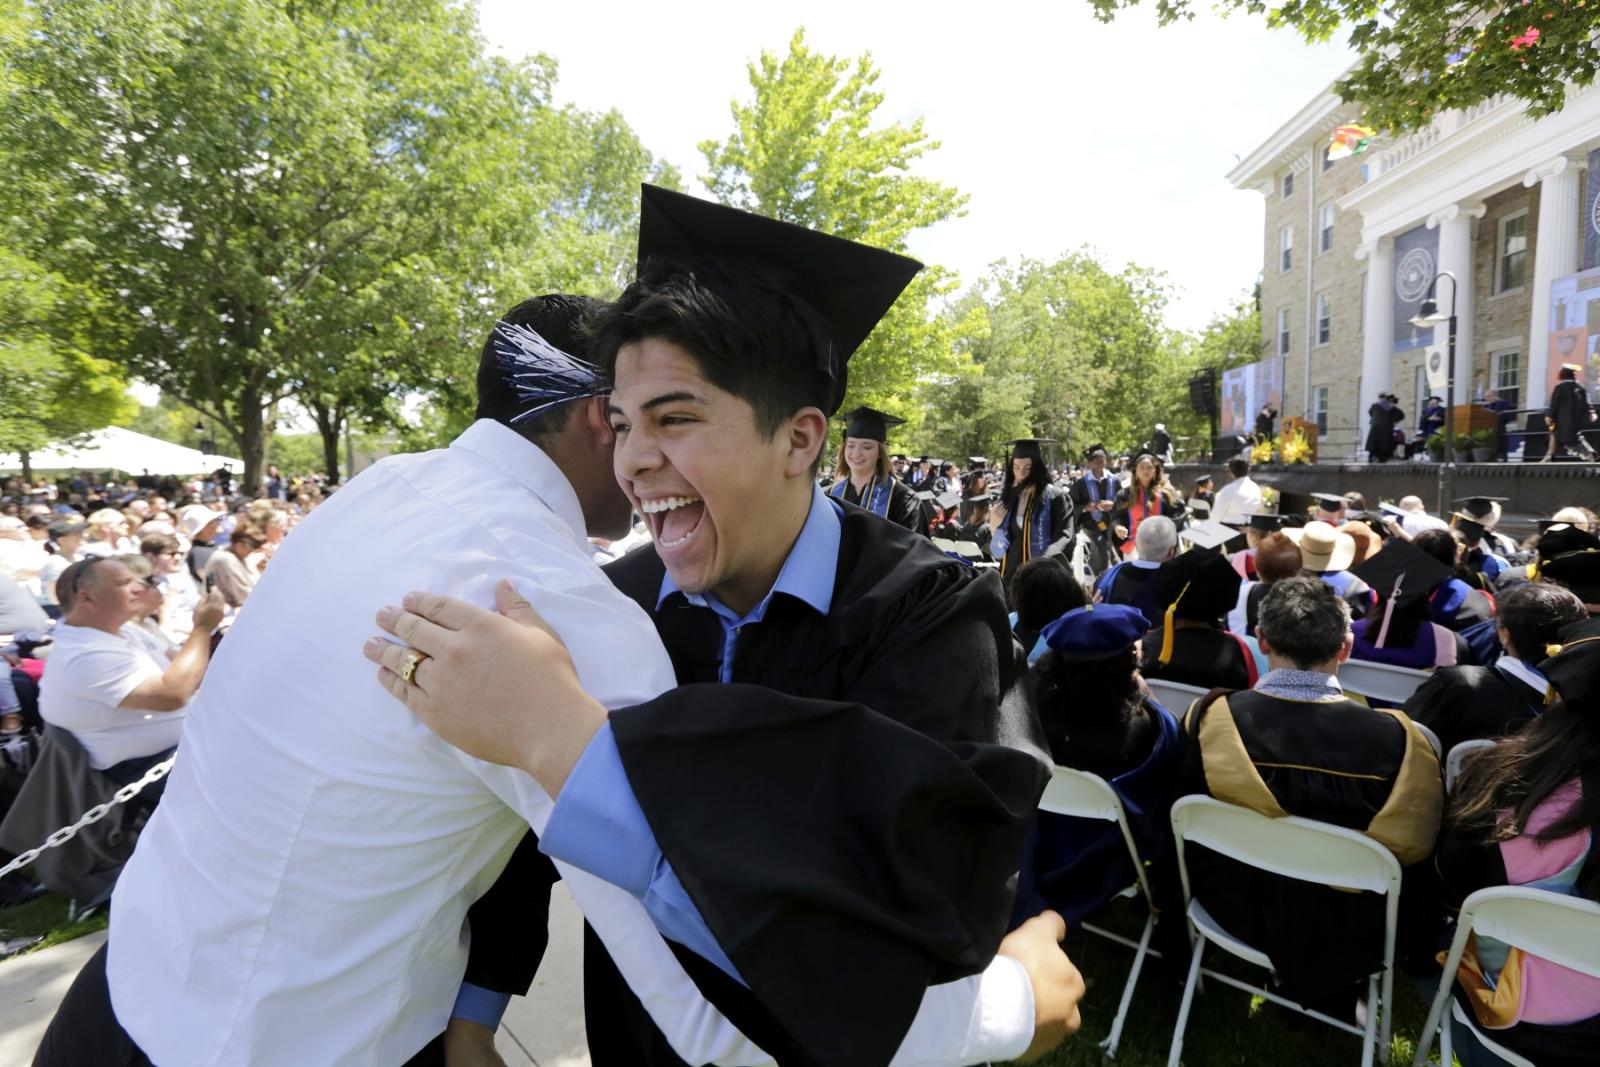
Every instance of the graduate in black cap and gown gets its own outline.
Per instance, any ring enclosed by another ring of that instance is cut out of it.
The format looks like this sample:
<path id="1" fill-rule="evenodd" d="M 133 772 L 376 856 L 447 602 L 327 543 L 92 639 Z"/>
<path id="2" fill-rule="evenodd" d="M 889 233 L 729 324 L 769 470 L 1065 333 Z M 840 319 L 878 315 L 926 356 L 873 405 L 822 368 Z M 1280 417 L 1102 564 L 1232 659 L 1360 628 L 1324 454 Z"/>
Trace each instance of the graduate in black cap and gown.
<path id="1" fill-rule="evenodd" d="M 1002 576 L 1008 579 L 1027 561 L 1044 556 L 1053 546 L 1073 536 L 1073 510 L 1068 495 L 1052 484 L 1041 446 L 1049 441 L 1043 439 L 1021 439 L 1013 442 L 1013 451 L 1007 467 L 1000 499 L 991 510 L 992 537 L 989 552 L 1000 563 Z"/>
<path id="2" fill-rule="evenodd" d="M 1258 678 L 1256 658 L 1243 638 L 1222 628 L 1222 620 L 1236 604 L 1241 580 L 1225 556 L 1213 549 L 1192 549 L 1162 564 L 1154 578 L 1156 599 L 1162 611 L 1161 626 L 1149 633 L 1144 640 L 1141 670 L 1145 676 L 1205 688 L 1249 689 Z M 1178 713 L 1185 709 L 1168 709 Z"/>
<path id="3" fill-rule="evenodd" d="M 916 532 L 925 532 L 914 492 L 891 474 L 885 445 L 888 428 L 903 424 L 904 420 L 863 405 L 845 414 L 846 427 L 835 469 L 835 482 L 828 492 L 832 498 L 862 508 Z"/>
<path id="4" fill-rule="evenodd" d="M 648 519 L 653 543 L 610 565 L 607 576 L 652 619 L 676 670 L 679 688 L 608 716 L 576 688 L 560 647 L 465 604 L 422 597 L 383 622 L 426 656 L 460 666 L 428 672 L 427 688 L 388 677 L 389 689 L 446 741 L 521 765 L 557 799 L 539 847 L 579 868 L 630 871 L 625 888 L 646 900 L 676 902 L 655 918 L 704 996 L 784 1067 L 869 1067 L 890 1062 L 931 987 L 988 973 L 1009 922 L 1023 837 L 1050 768 L 999 582 L 882 517 L 828 499 L 810 473 L 845 391 L 846 361 L 921 266 L 903 257 L 647 185 L 641 216 L 639 277 L 595 322 L 591 350 L 614 384 L 610 399 L 617 479 Z M 585 996 L 591 1057 L 597 1067 L 680 1064 L 594 938 L 587 938 Z M 1030 1035 L 1037 1055 L 1060 1036 L 1049 1024 Z M 470 641 L 427 611 L 470 629 Z M 929 662 L 970 668 L 929 674 Z"/>
<path id="5" fill-rule="evenodd" d="M 1559 379 L 1550 396 L 1547 419 L 1551 437 L 1545 460 L 1569 453 L 1589 459 L 1595 459 L 1596 451 L 1585 435 L 1586 431 L 1593 429 L 1597 416 L 1581 377 L 1581 368 L 1575 364 L 1563 364 L 1558 373 Z"/>

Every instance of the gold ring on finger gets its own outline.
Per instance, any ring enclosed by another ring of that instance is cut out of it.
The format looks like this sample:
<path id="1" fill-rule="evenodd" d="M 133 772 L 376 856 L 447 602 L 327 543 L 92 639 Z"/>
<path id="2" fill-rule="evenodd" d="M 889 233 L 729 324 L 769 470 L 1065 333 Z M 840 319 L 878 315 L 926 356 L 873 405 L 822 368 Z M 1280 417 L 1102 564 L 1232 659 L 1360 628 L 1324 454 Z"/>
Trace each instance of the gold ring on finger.
<path id="1" fill-rule="evenodd" d="M 422 662 L 428 658 L 425 654 L 415 650 L 411 650 L 407 654 L 402 668 L 400 672 L 400 676 L 405 684 L 410 686 L 415 684 L 414 680 L 417 669 Z"/>

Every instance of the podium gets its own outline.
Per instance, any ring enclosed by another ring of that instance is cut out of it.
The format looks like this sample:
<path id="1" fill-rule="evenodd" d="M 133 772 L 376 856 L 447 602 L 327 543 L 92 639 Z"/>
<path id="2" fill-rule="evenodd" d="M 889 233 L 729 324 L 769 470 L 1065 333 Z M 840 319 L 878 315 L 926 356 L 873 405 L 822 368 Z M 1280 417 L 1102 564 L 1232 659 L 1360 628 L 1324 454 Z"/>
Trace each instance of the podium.
<path id="1" fill-rule="evenodd" d="M 1285 439 L 1297 430 L 1303 431 L 1309 448 L 1309 463 L 1316 463 L 1318 452 L 1318 428 L 1316 422 L 1293 416 L 1282 419 L 1281 434 Z"/>
<path id="2" fill-rule="evenodd" d="M 1494 430 L 1497 426 L 1498 413 L 1491 411 L 1476 403 L 1453 406 L 1452 412 L 1452 428 L 1456 437 L 1483 430 Z"/>

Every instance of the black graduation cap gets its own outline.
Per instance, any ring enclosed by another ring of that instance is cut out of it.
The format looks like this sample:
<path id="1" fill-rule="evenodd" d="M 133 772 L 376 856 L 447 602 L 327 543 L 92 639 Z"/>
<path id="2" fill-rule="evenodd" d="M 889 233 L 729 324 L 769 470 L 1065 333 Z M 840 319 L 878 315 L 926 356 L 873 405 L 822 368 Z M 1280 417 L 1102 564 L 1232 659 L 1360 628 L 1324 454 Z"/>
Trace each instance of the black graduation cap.
<path id="1" fill-rule="evenodd" d="M 1600 619 L 1591 618 L 1570 624 L 1559 631 L 1559 646 L 1551 646 L 1549 657 L 1538 664 L 1537 668 L 1563 700 L 1573 707 L 1591 710 L 1600 699 Z"/>
<path id="2" fill-rule="evenodd" d="M 1535 545 L 1536 554 L 1544 562 L 1565 554 L 1589 550 L 1600 550 L 1600 539 L 1578 527 L 1568 524 L 1553 524 L 1545 529 Z"/>
<path id="3" fill-rule="evenodd" d="M 968 456 L 969 470 L 978 471 L 984 470 L 987 466 L 987 461 L 986 457 L 980 456 Z"/>
<path id="4" fill-rule="evenodd" d="M 835 412 L 845 393 L 848 360 L 924 265 L 909 257 L 654 186 L 642 185 L 638 257 L 640 268 L 651 258 L 716 257 L 753 272 L 762 284 L 790 300 L 811 329 L 818 370 L 833 381 L 827 413 Z"/>
<path id="5" fill-rule="evenodd" d="M 1346 501 L 1342 494 L 1315 492 L 1310 494 L 1322 510 L 1332 513 L 1343 510 L 1346 506 Z"/>
<path id="6" fill-rule="evenodd" d="M 1488 496 L 1471 496 L 1463 498 L 1458 498 L 1453 502 L 1460 505 L 1466 514 L 1475 519 L 1482 519 L 1490 516 L 1494 511 L 1497 504 L 1504 504 L 1508 502 L 1508 498 Z"/>
<path id="7" fill-rule="evenodd" d="M 843 415 L 846 422 L 845 434 L 849 437 L 868 439 L 885 442 L 888 428 L 904 424 L 905 420 L 862 405 Z"/>
<path id="8" fill-rule="evenodd" d="M 1219 619 L 1235 606 L 1242 579 L 1225 556 L 1208 549 L 1198 549 L 1183 553 L 1160 565 L 1154 579 L 1154 594 L 1157 602 L 1175 618 L 1211 621 Z"/>
<path id="9" fill-rule="evenodd" d="M 1487 530 L 1486 526 L 1476 518 L 1469 514 L 1462 512 L 1452 512 L 1451 517 L 1451 526 L 1461 531 L 1469 545 L 1477 545 L 1482 539 Z"/>
<path id="10" fill-rule="evenodd" d="M 1350 572 L 1364 581 L 1385 601 L 1393 600 L 1396 607 L 1403 608 L 1427 597 L 1453 574 L 1452 569 L 1429 554 L 1404 541 L 1392 540 L 1385 543 L 1382 549 L 1366 560 L 1350 568 Z M 1398 582 L 1400 592 L 1394 594 Z"/>
<path id="11" fill-rule="evenodd" d="M 1109 455 L 1104 445 L 1100 443 L 1095 443 L 1084 450 L 1083 456 L 1086 461 L 1093 457 L 1097 452 Z"/>
<path id="12" fill-rule="evenodd" d="M 1025 458 L 1041 464 L 1045 462 L 1043 446 L 1047 444 L 1053 443 L 1053 439 L 1039 438 L 1026 438 L 1012 441 L 1012 459 Z"/>
<path id="13" fill-rule="evenodd" d="M 1261 512 L 1252 512 L 1244 517 L 1245 521 L 1243 525 L 1262 533 L 1270 533 L 1282 529 L 1285 524 L 1284 516 L 1275 513 Z"/>
<path id="14" fill-rule="evenodd" d="M 1213 549 L 1220 548 L 1241 537 L 1240 532 L 1222 523 L 1207 519 L 1191 523 L 1180 532 L 1180 537 L 1198 549 Z"/>
<path id="15" fill-rule="evenodd" d="M 934 493 L 931 491 L 920 491 L 913 494 L 918 501 L 928 502 L 934 502 Z"/>
<path id="16" fill-rule="evenodd" d="M 961 498 L 958 493 L 950 492 L 946 492 L 937 495 L 935 501 L 940 508 L 948 512 L 957 508 L 961 502 Z"/>

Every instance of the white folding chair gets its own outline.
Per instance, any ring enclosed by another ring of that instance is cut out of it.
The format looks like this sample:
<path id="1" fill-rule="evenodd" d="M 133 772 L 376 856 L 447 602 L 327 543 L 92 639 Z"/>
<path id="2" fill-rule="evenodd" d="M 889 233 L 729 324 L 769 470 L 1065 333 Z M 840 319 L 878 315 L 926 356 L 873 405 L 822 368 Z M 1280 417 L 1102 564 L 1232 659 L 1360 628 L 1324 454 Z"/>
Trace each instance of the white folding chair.
<path id="1" fill-rule="evenodd" d="M 1443 758 L 1444 754 L 1441 740 L 1433 730 L 1422 723 L 1410 720 L 1412 724 L 1424 737 L 1429 743 L 1435 754 L 1436 758 Z"/>
<path id="2" fill-rule="evenodd" d="M 1171 809 L 1178 861 L 1193 950 L 1167 1067 L 1179 1066 L 1186 1025 L 1200 974 L 1308 1015 L 1362 1039 L 1362 1067 L 1371 1067 L 1375 1051 L 1387 1064 L 1393 987 L 1393 965 L 1401 872 L 1397 859 L 1382 845 L 1356 831 L 1298 817 L 1273 818 L 1205 796 L 1186 796 Z M 1269 955 L 1226 932 L 1193 896 L 1185 852 L 1186 843 L 1199 844 L 1229 858 L 1269 873 L 1343 889 L 1368 891 L 1385 895 L 1385 927 L 1382 969 L 1368 977 L 1366 1029 L 1301 1006 L 1266 989 L 1200 966 L 1208 943 L 1260 968 L 1276 971 Z M 1380 1014 L 1382 1018 L 1381 1036 L 1377 1033 Z"/>
<path id="3" fill-rule="evenodd" d="M 1341 684 L 1347 692 L 1396 704 L 1403 704 L 1429 676 L 1429 672 L 1386 664 L 1353 659 L 1349 659 L 1339 665 L 1337 673 Z"/>
<path id="4" fill-rule="evenodd" d="M 1183 719 L 1194 700 L 1204 696 L 1210 691 L 1205 688 L 1147 677 L 1145 682 L 1156 702 L 1179 719 Z"/>
<path id="5" fill-rule="evenodd" d="M 1449 954 L 1417 1046 L 1414 1067 L 1425 1065 L 1436 1030 L 1440 1035 L 1440 1063 L 1451 1064 L 1451 1024 L 1442 1018 L 1445 1001 L 1451 1001 L 1453 1018 L 1464 1025 L 1492 1053 L 1515 1067 L 1536 1067 L 1531 1061 L 1499 1045 L 1479 1029 L 1470 1013 L 1463 1012 L 1452 995 L 1459 965 L 1469 937 L 1474 933 L 1515 946 L 1530 955 L 1594 977 L 1600 977 L 1600 903 L 1522 886 L 1505 886 L 1482 889 L 1470 895 L 1463 904 Z"/>
<path id="6" fill-rule="evenodd" d="M 1112 900 L 1143 896 L 1148 914 L 1140 939 L 1136 942 L 1092 924 L 1081 923 L 1085 930 L 1133 949 L 1135 955 L 1109 1035 L 1100 1045 L 1108 1059 L 1115 1057 L 1138 978 L 1146 956 L 1159 954 L 1148 948 L 1156 920 L 1156 913 L 1145 870 L 1119 797 L 1107 781 L 1094 774 L 1056 766 L 1039 803 L 1039 810 L 1052 814 L 1112 822 L 1118 826 L 1136 877 L 1135 881 L 1120 891 Z"/>
<path id="7" fill-rule="evenodd" d="M 1451 748 L 1446 758 L 1446 792 L 1450 792 L 1459 776 L 1465 757 L 1474 752 L 1493 747 L 1498 743 L 1495 739 L 1474 739 L 1460 742 Z"/>

